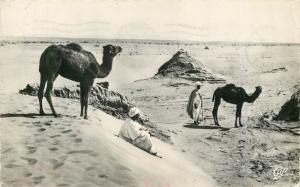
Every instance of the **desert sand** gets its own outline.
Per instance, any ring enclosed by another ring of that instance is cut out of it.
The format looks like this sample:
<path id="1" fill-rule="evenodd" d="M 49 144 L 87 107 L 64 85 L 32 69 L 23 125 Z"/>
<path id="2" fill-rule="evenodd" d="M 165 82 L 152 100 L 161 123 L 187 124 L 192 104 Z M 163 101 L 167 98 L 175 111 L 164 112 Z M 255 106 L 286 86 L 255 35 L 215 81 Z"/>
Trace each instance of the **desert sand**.
<path id="1" fill-rule="evenodd" d="M 273 121 L 272 117 L 290 97 L 299 81 L 299 69 L 300 49 L 299 45 L 277 45 L 255 44 L 247 45 L 215 43 L 215 44 L 153 43 L 118 42 L 124 50 L 114 64 L 112 72 L 108 78 L 95 81 L 109 81 L 111 90 L 116 90 L 131 99 L 160 128 L 170 135 L 172 143 L 167 143 L 154 139 L 157 150 L 164 157 L 161 159 L 150 155 L 116 137 L 122 121 L 90 106 L 89 111 L 90 118 L 86 121 L 79 117 L 80 101 L 72 99 L 53 98 L 56 109 L 62 116 L 58 118 L 38 115 L 38 97 L 18 95 L 18 90 L 22 89 L 29 83 L 39 83 L 38 62 L 41 53 L 50 43 L 6 43 L 0 48 L 1 66 L 0 72 L 2 76 L 0 84 L 1 88 L 1 183 L 5 186 L 193 186 L 295 186 L 299 180 L 299 122 Z M 212 71 L 225 77 L 226 82 L 242 86 L 249 94 L 254 91 L 255 86 L 262 86 L 263 92 L 255 103 L 243 105 L 242 121 L 245 126 L 241 128 L 234 128 L 235 106 L 222 101 L 219 111 L 219 121 L 222 128 L 214 126 L 211 113 L 213 105 L 211 99 L 213 91 L 224 83 L 211 84 L 206 81 L 201 89 L 203 94 L 206 120 L 204 125 L 196 127 L 191 125 L 192 121 L 185 112 L 188 97 L 194 86 L 193 81 L 177 79 L 152 79 L 159 67 L 182 48 Z M 92 42 L 81 44 L 88 50 L 94 53 L 98 59 L 101 54 L 101 48 L 106 42 Z M 288 168 L 288 172 L 278 180 L 274 180 L 273 171 L 278 167 Z M 59 77 L 53 87 L 77 84 Z M 279 130 L 276 126 L 286 127 L 293 130 Z M 46 113 L 51 112 L 45 100 Z M 204 49 L 205 45 L 209 45 L 209 49 Z"/>
<path id="2" fill-rule="evenodd" d="M 1 110 L 1 154 L 2 152 L 1 163 L 2 167 L 1 174 L 1 180 L 3 186 L 95 186 L 182 186 L 186 185 L 191 186 L 215 186 L 213 179 L 199 168 L 189 161 L 180 153 L 175 150 L 169 145 L 155 139 L 153 141 L 158 152 L 164 158 L 159 158 L 151 155 L 115 136 L 118 132 L 123 121 L 108 115 L 94 108 L 90 109 L 90 120 L 84 120 L 76 115 L 79 111 L 79 105 L 78 101 L 56 98 L 55 101 L 61 103 L 57 108 L 63 115 L 57 119 L 52 116 L 46 116 L 42 117 L 36 114 L 38 102 L 36 97 L 24 96 L 17 94 L 8 96 L 1 95 L 1 105 L 6 111 Z M 18 100 L 19 105 L 14 102 Z"/>

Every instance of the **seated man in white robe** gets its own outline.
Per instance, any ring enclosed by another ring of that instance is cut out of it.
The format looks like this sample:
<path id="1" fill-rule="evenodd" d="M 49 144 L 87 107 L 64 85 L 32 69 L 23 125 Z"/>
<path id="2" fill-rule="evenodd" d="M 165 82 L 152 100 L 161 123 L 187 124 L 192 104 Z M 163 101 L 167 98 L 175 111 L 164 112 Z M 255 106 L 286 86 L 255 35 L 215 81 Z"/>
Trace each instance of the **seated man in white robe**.
<path id="1" fill-rule="evenodd" d="M 153 149 L 152 144 L 149 132 L 144 128 L 137 122 L 138 119 L 140 114 L 140 110 L 138 108 L 134 107 L 130 109 L 129 114 L 129 118 L 125 120 L 125 121 L 120 130 L 118 135 L 125 140 L 142 149 L 152 154 L 156 155 L 158 153 Z"/>

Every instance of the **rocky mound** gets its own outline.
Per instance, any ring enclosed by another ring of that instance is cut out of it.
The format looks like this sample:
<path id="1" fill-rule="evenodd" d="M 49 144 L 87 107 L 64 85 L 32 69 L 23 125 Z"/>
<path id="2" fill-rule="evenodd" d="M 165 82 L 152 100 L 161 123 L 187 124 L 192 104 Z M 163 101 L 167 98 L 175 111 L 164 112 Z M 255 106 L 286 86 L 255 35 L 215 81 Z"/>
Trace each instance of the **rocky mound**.
<path id="1" fill-rule="evenodd" d="M 136 106 L 126 97 L 117 92 L 111 91 L 103 87 L 103 85 L 107 86 L 104 82 L 103 84 L 96 84 L 91 90 L 89 97 L 89 104 L 96 108 L 97 108 L 110 115 L 114 116 L 119 119 L 124 119 L 128 116 L 128 112 L 131 107 Z M 70 86 L 72 87 L 53 88 L 52 95 L 56 97 L 66 98 L 73 99 L 80 99 L 80 90 L 79 86 Z M 170 141 L 170 136 L 163 133 L 161 130 L 157 129 L 156 125 L 150 121 L 148 116 L 145 114 L 140 117 L 139 122 L 144 126 L 148 128 L 153 135 L 160 139 L 164 141 Z M 39 86 L 35 84 L 29 84 L 24 88 L 18 92 L 25 95 L 37 96 L 38 92 Z"/>
<path id="2" fill-rule="evenodd" d="M 291 99 L 284 104 L 281 108 L 281 109 L 278 114 L 275 118 L 277 120 L 294 121 L 299 121 L 300 111 L 300 89 L 298 89 L 291 97 Z"/>
<path id="3" fill-rule="evenodd" d="M 287 68 L 283 67 L 278 67 L 280 68 L 276 68 L 268 71 L 264 71 L 263 73 L 273 73 L 282 72 L 286 72 L 289 70 Z"/>
<path id="4" fill-rule="evenodd" d="M 176 78 L 180 78 L 195 81 L 199 81 L 220 82 L 225 82 L 225 79 L 219 75 L 213 73 L 204 66 L 201 62 L 194 58 L 189 55 L 186 51 L 182 50 L 181 50 L 174 54 L 173 56 L 170 60 L 165 63 L 159 68 L 158 72 L 155 76 L 155 78 L 163 77 Z"/>

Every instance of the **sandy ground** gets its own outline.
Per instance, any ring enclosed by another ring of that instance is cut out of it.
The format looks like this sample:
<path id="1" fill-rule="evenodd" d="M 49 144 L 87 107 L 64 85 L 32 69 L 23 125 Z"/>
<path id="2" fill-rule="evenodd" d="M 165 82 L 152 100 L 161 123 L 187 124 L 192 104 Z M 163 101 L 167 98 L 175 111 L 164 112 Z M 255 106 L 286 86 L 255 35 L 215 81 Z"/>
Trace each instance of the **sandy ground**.
<path id="1" fill-rule="evenodd" d="M 287 101 L 295 90 L 294 86 L 299 84 L 300 62 L 300 54 L 297 48 L 279 47 L 266 47 L 260 46 L 235 49 L 223 49 L 219 46 L 210 50 L 213 57 L 206 56 L 204 51 L 201 55 L 192 52 L 205 66 L 226 77 L 227 82 L 241 86 L 250 94 L 254 92 L 256 86 L 262 86 L 263 92 L 253 104 L 245 103 L 242 112 L 242 121 L 245 127 L 238 129 L 234 128 L 234 123 L 236 107 L 223 101 L 219 108 L 219 121 L 223 128 L 218 128 L 214 126 L 211 113 L 213 106 L 212 97 L 214 90 L 225 84 L 211 84 L 205 83 L 201 89 L 204 99 L 204 114 L 206 118 L 204 125 L 194 127 L 186 112 L 186 107 L 189 95 L 194 88 L 194 83 L 187 81 L 172 79 L 146 79 L 127 84 L 120 88 L 120 92 L 131 97 L 150 117 L 161 128 L 170 133 L 175 147 L 196 165 L 204 169 L 222 186 L 295 186 L 299 180 L 299 137 L 291 133 L 274 130 L 270 128 L 259 128 L 262 123 L 259 119 L 265 114 L 271 115 L 278 112 L 283 103 Z M 278 180 L 273 180 L 273 171 L 279 167 L 288 168 L 289 172 Z M 287 126 L 300 130 L 299 123 L 295 122 L 288 123 L 271 121 L 274 125 Z M 275 67 L 286 67 L 288 71 L 269 72 Z M 276 50 L 281 48 L 281 52 Z"/>
<path id="2" fill-rule="evenodd" d="M 180 151 L 197 166 L 203 168 L 217 181 L 219 186 L 295 186 L 299 179 L 299 136 L 286 132 L 259 128 L 262 122 L 258 119 L 265 113 L 270 114 L 270 110 L 278 111 L 282 103 L 289 99 L 292 89 L 282 90 L 280 95 L 273 96 L 279 91 L 275 88 L 271 88 L 263 85 L 263 93 L 255 103 L 251 104 L 247 104 L 243 107 L 242 116 L 243 128 L 234 128 L 235 110 L 235 106 L 223 101 L 219 109 L 219 122 L 223 128 L 219 128 L 214 125 L 211 113 L 213 105 L 211 98 L 213 92 L 219 85 L 204 84 L 201 90 L 204 96 L 204 115 L 206 119 L 204 124 L 196 127 L 192 126 L 192 121 L 187 115 L 185 111 L 188 97 L 193 88 L 193 84 L 185 81 L 167 79 L 165 80 L 148 80 L 138 81 L 124 88 L 124 92 L 131 95 L 135 101 L 160 127 L 165 129 L 165 131 L 170 133 L 175 147 Z M 278 167 L 284 167 L 289 168 L 288 174 L 278 180 L 273 180 L 273 171 Z M 300 129 L 299 122 L 294 122 L 288 123 L 280 122 L 283 124 Z M 246 90 L 250 93 L 254 92 L 254 88 Z"/>
<path id="3" fill-rule="evenodd" d="M 100 79 L 95 81 L 110 81 L 111 89 L 117 90 L 130 98 L 161 128 L 170 134 L 173 144 L 166 144 L 154 139 L 157 149 L 164 159 L 151 156 L 114 136 L 122 122 L 95 109 L 89 108 L 90 120 L 79 119 L 79 101 L 54 98 L 54 105 L 62 117 L 38 116 L 38 102 L 36 97 L 16 95 L 18 90 L 24 88 L 27 83 L 39 83 L 38 62 L 41 53 L 50 44 L 6 44 L 0 47 L 0 75 L 1 73 L 0 90 L 1 122 L 1 182 L 13 186 L 159 186 L 208 186 L 215 181 L 218 186 L 290 186 L 294 187 L 299 180 L 299 137 L 287 132 L 256 127 L 262 124 L 259 118 L 265 114 L 277 113 L 281 106 L 291 95 L 294 85 L 299 83 L 300 46 L 245 46 L 217 44 L 204 51 L 204 45 L 195 45 L 179 44 L 173 45 L 151 44 L 134 44 L 125 42 L 120 44 L 124 50 L 121 55 L 117 57 L 110 75 L 107 79 Z M 252 93 L 255 86 L 262 86 L 263 92 L 254 104 L 245 104 L 242 113 L 242 121 L 246 127 L 237 129 L 233 128 L 234 124 L 235 106 L 222 102 L 219 111 L 220 124 L 225 128 L 216 128 L 213 124 L 211 113 L 212 105 L 211 98 L 214 90 L 221 85 L 205 83 L 201 90 L 204 96 L 206 122 L 204 126 L 193 127 L 185 111 L 188 96 L 194 87 L 192 82 L 173 80 L 148 80 L 133 82 L 135 80 L 148 78 L 154 75 L 159 67 L 181 48 L 187 50 L 191 56 L 198 59 L 211 70 L 226 77 L 227 81 L 244 87 L 247 93 Z M 288 172 L 278 180 L 273 180 L 273 171 L 278 167 L 288 168 Z M 95 43 L 82 44 L 84 48 L 93 52 L 99 60 L 102 48 L 94 47 Z M 59 77 L 53 87 L 75 83 Z M 288 72 L 263 73 L 278 67 L 286 67 Z M 281 122 L 281 125 L 299 127 L 299 123 L 289 123 Z M 101 46 L 107 43 L 97 43 Z M 45 102 L 45 108 L 49 106 Z"/>
<path id="4" fill-rule="evenodd" d="M 204 186 L 202 187 L 214 186 L 214 180 L 199 168 L 189 161 L 179 152 L 170 145 L 154 139 L 154 144 L 158 152 L 164 158 L 159 158 L 151 155 L 137 148 L 115 136 L 117 133 L 123 121 L 114 118 L 94 108 L 90 107 L 89 112 L 90 117 L 88 121 L 78 117 L 80 105 L 78 101 L 57 98 L 53 99 L 55 103 L 59 103 L 56 108 L 63 115 L 57 119 L 51 116 L 40 117 L 37 113 L 38 102 L 36 97 L 14 94 L 12 95 L 1 95 L 1 169 L 1 178 L 2 186 L 16 187 L 27 186 L 36 186 L 49 187 L 56 186 L 60 187 L 67 186 L 176 186 Z"/>

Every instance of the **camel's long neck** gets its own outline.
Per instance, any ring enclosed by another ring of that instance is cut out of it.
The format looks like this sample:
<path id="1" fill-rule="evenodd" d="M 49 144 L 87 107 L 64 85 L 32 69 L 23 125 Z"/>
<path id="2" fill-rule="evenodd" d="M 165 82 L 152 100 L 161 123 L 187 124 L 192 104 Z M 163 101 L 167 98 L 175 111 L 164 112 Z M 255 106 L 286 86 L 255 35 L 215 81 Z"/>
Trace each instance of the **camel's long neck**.
<path id="1" fill-rule="evenodd" d="M 246 102 L 251 103 L 252 103 L 259 97 L 260 93 L 260 92 L 256 90 L 254 93 L 246 98 Z"/>
<path id="2" fill-rule="evenodd" d="M 103 64 L 99 65 L 98 70 L 97 78 L 103 78 L 108 76 L 112 69 L 113 57 L 109 57 L 104 55 L 103 54 L 102 63 Z"/>

